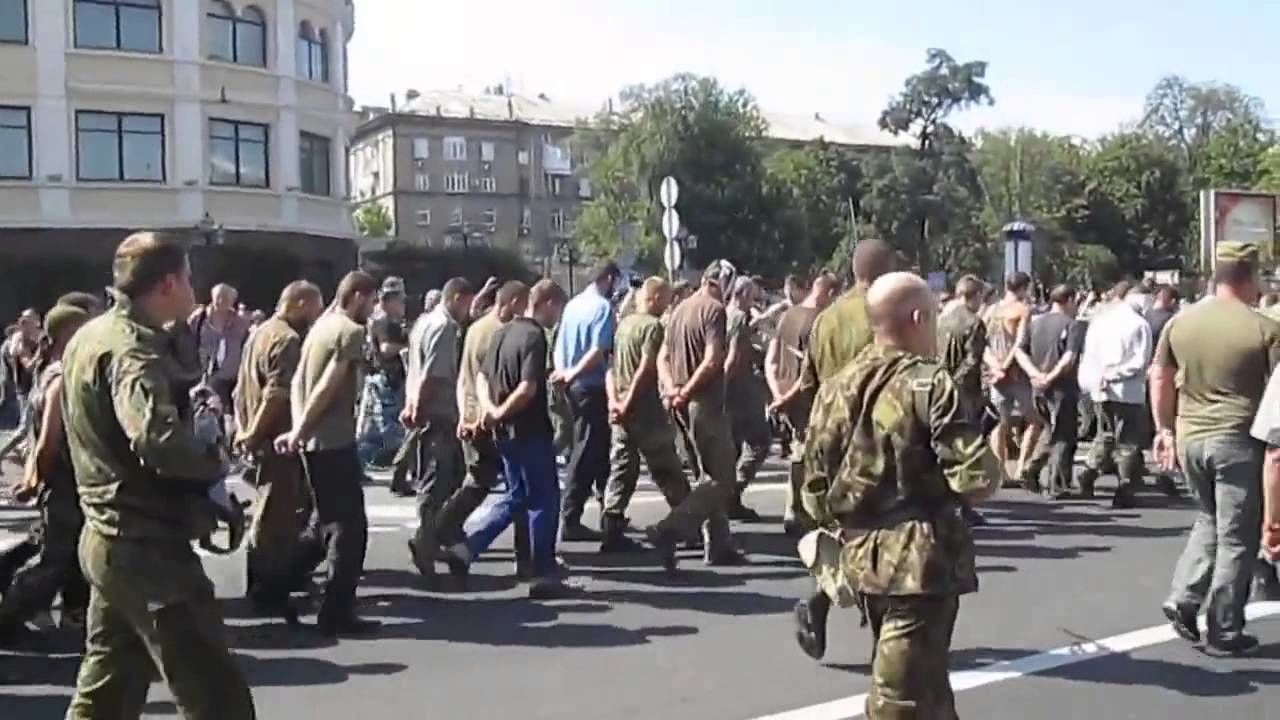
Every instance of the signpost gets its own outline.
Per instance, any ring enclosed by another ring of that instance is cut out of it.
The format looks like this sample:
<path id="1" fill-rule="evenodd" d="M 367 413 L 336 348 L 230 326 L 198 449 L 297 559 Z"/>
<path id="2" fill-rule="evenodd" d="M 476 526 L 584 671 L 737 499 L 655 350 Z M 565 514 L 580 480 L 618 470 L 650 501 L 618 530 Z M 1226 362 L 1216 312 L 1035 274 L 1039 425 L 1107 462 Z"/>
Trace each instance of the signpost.
<path id="1" fill-rule="evenodd" d="M 660 187 L 660 200 L 664 210 L 662 218 L 662 231 L 667 241 L 663 256 L 669 279 L 674 280 L 675 273 L 681 268 L 683 260 L 683 253 L 678 239 L 681 229 L 681 220 L 678 212 L 675 207 L 679 197 L 679 184 L 673 177 L 667 176 L 662 181 Z"/>

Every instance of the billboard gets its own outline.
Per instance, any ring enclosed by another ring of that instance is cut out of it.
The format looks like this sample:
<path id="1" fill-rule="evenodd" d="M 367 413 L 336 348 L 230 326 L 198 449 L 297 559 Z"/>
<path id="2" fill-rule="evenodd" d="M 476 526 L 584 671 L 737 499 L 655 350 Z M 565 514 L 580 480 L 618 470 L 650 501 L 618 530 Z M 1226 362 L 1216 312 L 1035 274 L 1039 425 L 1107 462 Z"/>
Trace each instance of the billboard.
<path id="1" fill-rule="evenodd" d="M 1265 271 L 1275 268 L 1280 252 L 1277 248 L 1277 199 L 1275 195 L 1246 191 L 1210 190 L 1201 192 L 1202 266 L 1207 271 L 1212 271 L 1214 263 L 1214 249 L 1218 242 L 1242 242 L 1255 244 L 1259 246 L 1260 265 Z"/>

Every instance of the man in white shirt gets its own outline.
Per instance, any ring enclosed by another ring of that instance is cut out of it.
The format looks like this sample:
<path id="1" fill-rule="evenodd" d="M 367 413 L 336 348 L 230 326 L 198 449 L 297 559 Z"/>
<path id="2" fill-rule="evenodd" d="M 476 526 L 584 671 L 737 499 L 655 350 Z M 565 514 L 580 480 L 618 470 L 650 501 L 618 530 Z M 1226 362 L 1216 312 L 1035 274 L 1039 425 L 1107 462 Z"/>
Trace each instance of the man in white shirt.
<path id="1" fill-rule="evenodd" d="M 1113 503 L 1114 508 L 1130 508 L 1135 506 L 1134 492 L 1142 483 L 1145 466 L 1142 450 L 1149 436 L 1146 400 L 1145 372 L 1153 350 L 1150 327 L 1141 313 L 1143 294 L 1131 292 L 1128 283 L 1120 283 L 1113 292 L 1118 301 L 1101 311 L 1090 321 L 1079 369 L 1080 390 L 1090 394 L 1096 405 L 1100 427 L 1099 434 L 1086 458 L 1085 469 L 1078 478 L 1083 496 L 1091 497 L 1096 479 L 1102 474 L 1118 474 L 1118 484 Z"/>

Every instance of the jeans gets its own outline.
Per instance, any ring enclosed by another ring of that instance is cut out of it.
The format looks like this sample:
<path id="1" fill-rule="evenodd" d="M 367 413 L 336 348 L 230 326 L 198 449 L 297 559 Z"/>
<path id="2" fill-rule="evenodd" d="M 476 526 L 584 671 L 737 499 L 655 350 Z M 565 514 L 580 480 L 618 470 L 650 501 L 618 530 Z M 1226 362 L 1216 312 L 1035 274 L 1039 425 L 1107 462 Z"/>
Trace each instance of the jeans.
<path id="1" fill-rule="evenodd" d="M 551 577 L 556 569 L 555 553 L 557 537 L 557 509 L 560 501 L 552 437 L 547 435 L 509 439 L 497 439 L 496 445 L 504 467 L 506 486 L 504 495 L 477 519 L 475 529 L 467 537 L 466 544 L 473 558 L 483 553 L 512 522 L 517 513 L 526 511 L 530 537 L 532 569 L 535 577 Z"/>
<path id="2" fill-rule="evenodd" d="M 607 395 L 603 387 L 587 387 L 575 384 L 567 389 L 568 404 L 573 421 L 573 448 L 568 467 L 566 492 L 560 514 L 567 525 L 580 522 L 586 501 L 594 494 L 603 494 L 609 472 L 610 439 L 611 431 L 608 415 Z"/>
<path id="3" fill-rule="evenodd" d="M 1185 549 L 1176 565 L 1169 601 L 1179 607 L 1199 609 L 1207 600 L 1208 640 L 1215 642 L 1231 642 L 1244 631 L 1244 608 L 1248 599 L 1252 574 L 1260 543 L 1261 501 L 1261 477 L 1264 448 L 1262 443 L 1241 432 L 1235 434 L 1193 439 L 1180 444 L 1180 461 L 1199 510 Z"/>
<path id="4" fill-rule="evenodd" d="M 304 466 L 314 493 L 316 508 L 309 533 L 318 535 L 319 543 L 306 543 L 313 553 L 320 549 L 328 563 L 328 580 L 318 618 L 322 622 L 341 622 L 354 616 L 356 591 L 363 569 L 368 539 L 368 522 L 362 485 L 363 472 L 355 446 L 307 452 L 303 454 Z M 300 561 L 303 567 L 314 567 L 319 558 L 309 557 Z"/>

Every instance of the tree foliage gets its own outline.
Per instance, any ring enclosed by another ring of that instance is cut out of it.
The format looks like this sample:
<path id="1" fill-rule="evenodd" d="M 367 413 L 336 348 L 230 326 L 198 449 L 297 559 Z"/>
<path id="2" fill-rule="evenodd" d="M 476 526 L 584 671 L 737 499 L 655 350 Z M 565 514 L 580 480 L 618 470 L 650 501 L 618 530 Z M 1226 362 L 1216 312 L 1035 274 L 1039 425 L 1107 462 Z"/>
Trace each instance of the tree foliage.
<path id="1" fill-rule="evenodd" d="M 380 203 L 375 202 L 361 206 L 353 215 L 353 220 L 357 230 L 363 237 L 380 238 L 389 236 L 394 228 L 394 222 L 387 208 Z"/>

